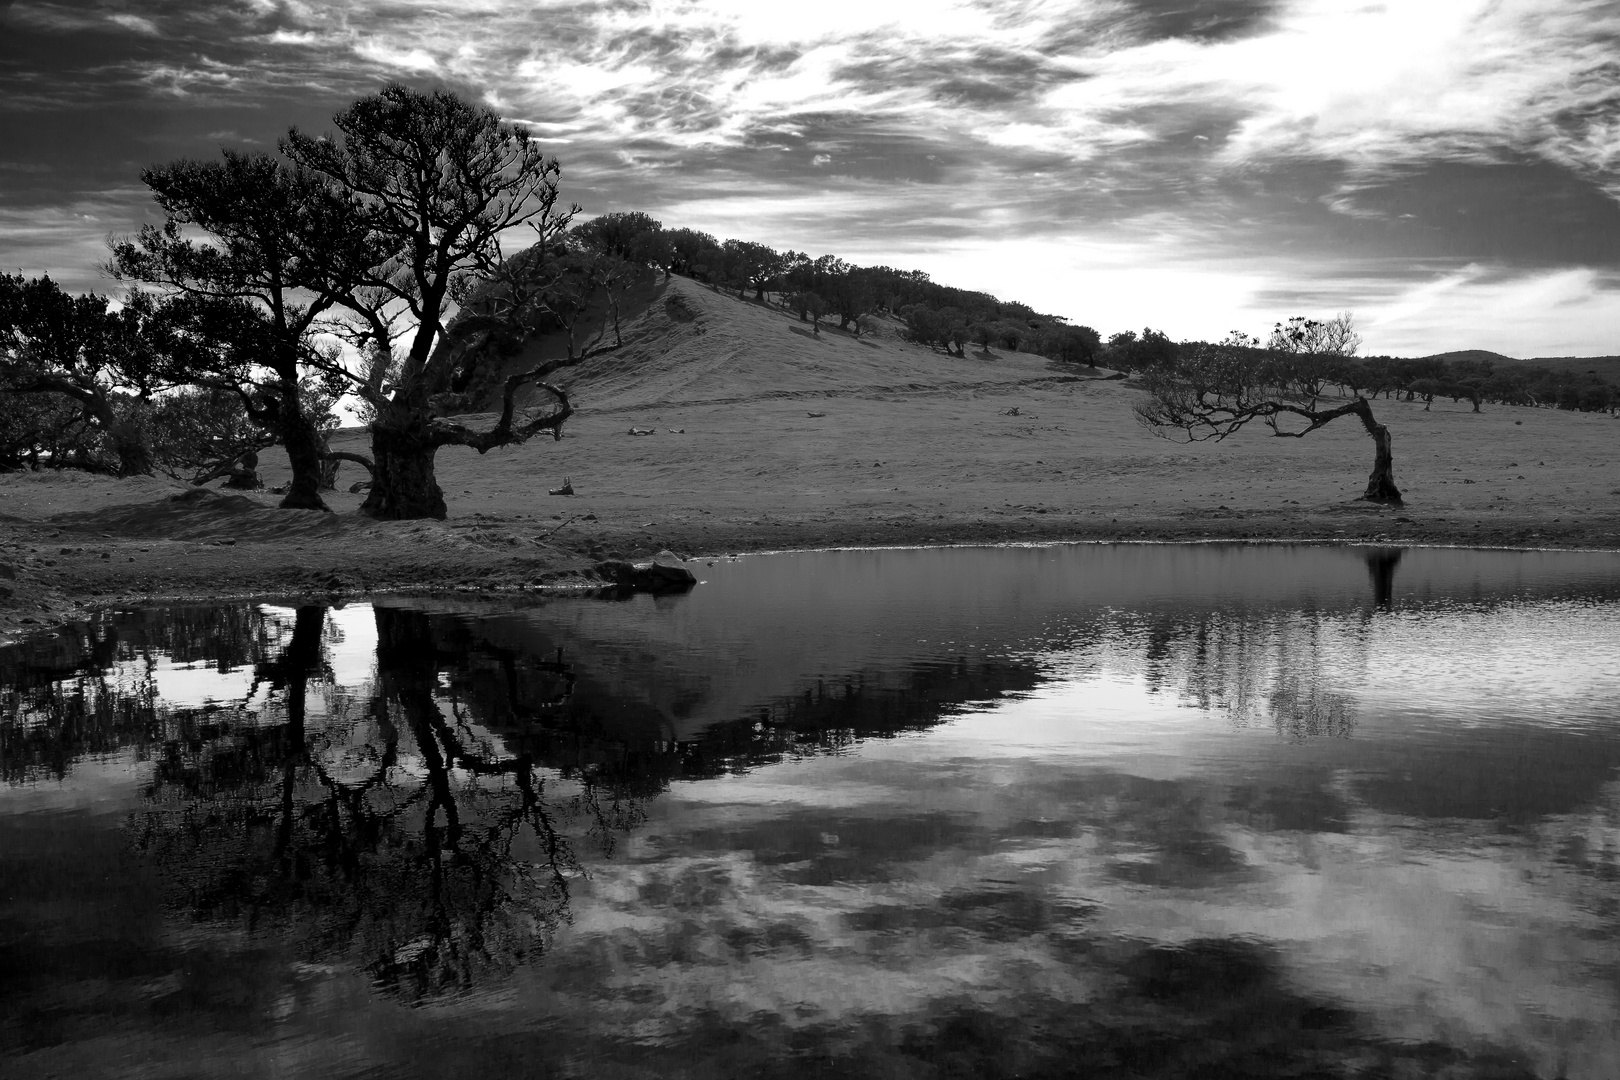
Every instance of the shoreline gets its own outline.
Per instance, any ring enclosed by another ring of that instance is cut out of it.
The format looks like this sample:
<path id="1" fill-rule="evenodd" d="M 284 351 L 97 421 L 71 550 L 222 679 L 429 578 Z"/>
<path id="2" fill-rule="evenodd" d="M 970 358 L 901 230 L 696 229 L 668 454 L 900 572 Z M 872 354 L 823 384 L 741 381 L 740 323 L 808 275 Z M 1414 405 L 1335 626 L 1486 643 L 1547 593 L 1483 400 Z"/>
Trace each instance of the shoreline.
<path id="1" fill-rule="evenodd" d="M 514 522 L 483 516 L 473 521 L 384 523 L 294 511 L 260 510 L 267 519 L 297 516 L 306 527 L 288 536 L 239 541 L 232 537 L 163 538 L 96 533 L 60 520 L 0 520 L 0 561 L 16 567 L 17 579 L 0 581 L 17 593 L 0 608 L 0 647 L 51 631 L 105 608 L 282 600 L 356 601 L 392 597 L 485 602 L 586 593 L 612 588 L 592 572 L 606 558 L 644 559 L 668 549 L 689 560 L 847 550 L 1060 546 L 1085 544 L 1385 546 L 1527 551 L 1620 551 L 1620 521 L 1549 522 L 1529 515 L 1486 523 L 1392 521 L 1403 510 L 1351 505 L 1331 524 L 1319 515 L 1242 515 L 1243 528 L 1226 516 L 1170 522 L 1145 517 L 1095 524 L 1058 520 L 920 522 L 891 519 L 837 527 L 805 522 L 755 523 L 721 522 L 700 531 L 665 528 L 655 535 L 605 524 L 560 543 L 523 542 L 513 535 Z"/>

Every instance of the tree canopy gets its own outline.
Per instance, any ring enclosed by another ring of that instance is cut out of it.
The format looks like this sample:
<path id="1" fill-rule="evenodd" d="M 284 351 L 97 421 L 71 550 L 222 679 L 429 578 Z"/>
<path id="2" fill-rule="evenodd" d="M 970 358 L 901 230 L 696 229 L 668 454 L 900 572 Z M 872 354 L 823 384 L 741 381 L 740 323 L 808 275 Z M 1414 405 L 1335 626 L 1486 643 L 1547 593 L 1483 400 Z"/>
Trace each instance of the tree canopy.
<path id="1" fill-rule="evenodd" d="M 325 448 L 320 419 L 346 384 L 346 368 L 318 349 L 314 339 L 322 318 L 352 286 L 353 275 L 375 254 L 374 241 L 356 214 L 356 199 L 321 176 L 263 153 L 246 154 L 226 149 L 218 162 L 182 161 L 143 170 L 142 179 L 167 217 L 162 227 L 147 226 L 136 237 L 114 241 L 109 269 L 116 277 L 156 285 L 177 297 L 176 310 L 212 359 L 193 372 L 191 382 L 236 393 L 246 414 L 285 447 L 293 473 L 282 507 L 327 510 L 319 492 Z M 306 383 L 323 381 L 326 401 L 317 408 L 306 398 Z M 206 233 L 207 240 L 193 239 L 195 229 Z"/>
<path id="2" fill-rule="evenodd" d="M 465 445 L 482 452 L 548 431 L 556 435 L 573 410 L 564 391 L 543 380 L 578 355 L 507 377 L 501 413 L 494 425 L 482 431 L 452 419 L 491 353 L 477 347 L 496 324 L 545 312 L 545 289 L 554 282 L 507 266 L 502 238 L 514 228 L 530 228 L 543 250 L 558 241 L 578 208 L 559 205 L 559 164 L 540 150 L 526 130 L 447 91 L 420 92 L 392 83 L 379 93 L 361 99 L 335 117 L 336 137 L 316 137 L 292 129 L 280 147 L 293 164 L 326 179 L 351 204 L 364 243 L 330 262 L 315 288 L 330 297 L 358 323 L 356 338 L 386 362 L 360 371 L 341 369 L 372 410 L 372 486 L 362 511 L 384 518 L 443 517 L 447 511 L 432 468 L 435 452 L 444 445 Z M 547 392 L 555 405 L 518 415 L 517 391 L 531 383 Z M 454 314 L 479 281 L 500 283 L 484 292 L 483 310 L 456 321 Z"/>
<path id="3" fill-rule="evenodd" d="M 93 293 L 73 297 L 47 276 L 26 280 L 22 275 L 0 274 L 0 389 L 11 395 L 58 395 L 73 401 L 84 423 L 93 427 L 109 442 L 114 460 L 110 470 L 124 476 L 150 474 L 154 465 L 141 416 L 153 394 L 188 381 L 201 358 L 193 343 L 178 330 L 172 309 L 148 293 L 131 293 L 121 306 Z"/>

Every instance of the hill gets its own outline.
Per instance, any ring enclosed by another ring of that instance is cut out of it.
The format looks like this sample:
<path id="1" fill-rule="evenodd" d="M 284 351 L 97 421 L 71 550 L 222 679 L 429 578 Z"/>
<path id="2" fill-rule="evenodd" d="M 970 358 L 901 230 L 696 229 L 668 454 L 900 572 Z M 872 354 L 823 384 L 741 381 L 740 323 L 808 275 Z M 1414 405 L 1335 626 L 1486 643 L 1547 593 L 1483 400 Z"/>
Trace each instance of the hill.
<path id="1" fill-rule="evenodd" d="M 1485 350 L 1461 350 L 1427 356 L 1420 359 L 1451 362 L 1462 361 L 1488 361 L 1499 367 L 1516 368 L 1542 367 L 1577 374 L 1594 374 L 1608 382 L 1620 384 L 1620 356 L 1570 357 L 1539 357 L 1520 359 Z"/>
<path id="2" fill-rule="evenodd" d="M 578 407 L 560 442 L 543 438 L 483 454 L 448 446 L 436 460 L 451 519 L 445 522 L 371 522 L 354 514 L 363 496 L 345 490 L 360 475 L 346 464 L 331 503 L 339 516 L 274 509 L 270 492 L 195 500 L 167 482 L 43 473 L 0 474 L 0 548 L 16 554 L 13 607 L 0 606 L 0 633 L 78 602 L 137 602 L 164 595 L 351 594 L 380 589 L 526 588 L 605 558 L 669 549 L 698 554 L 810 547 L 1077 540 L 1332 539 L 1403 543 L 1620 546 L 1620 469 L 1615 418 L 1599 414 L 1462 402 L 1376 401 L 1376 416 L 1394 435 L 1395 477 L 1408 498 L 1404 510 L 1356 502 L 1372 462 L 1372 444 L 1353 423 L 1334 423 L 1304 439 L 1279 439 L 1254 426 L 1223 442 L 1191 444 L 1159 438 L 1135 422 L 1133 385 L 1099 369 L 1064 369 L 1033 355 L 974 349 L 959 358 L 899 340 L 895 323 L 861 339 L 825 327 L 819 336 L 790 314 L 678 277 L 652 283 L 623 320 L 624 347 L 559 374 Z M 366 452 L 367 433 L 350 428 L 333 438 L 334 448 Z M 273 486 L 289 475 L 280 455 L 264 455 L 262 475 Z M 530 363 L 560 344 L 539 339 L 511 362 Z M 549 495 L 567 477 L 577 495 Z"/>
<path id="3" fill-rule="evenodd" d="M 1577 374 L 1594 374 L 1608 382 L 1620 384 L 1620 356 L 1599 356 L 1597 357 L 1539 357 L 1520 362 L 1529 366 L 1541 366 Z"/>
<path id="4" fill-rule="evenodd" d="M 899 322 L 879 318 L 877 332 L 857 337 L 823 320 L 819 333 L 780 306 L 739 299 L 733 295 L 679 276 L 648 284 L 631 298 L 622 321 L 623 348 L 599 355 L 566 373 L 565 380 L 583 408 L 598 412 L 864 394 L 946 392 L 1075 377 L 1036 355 L 969 348 L 964 359 L 901 340 Z M 505 371 L 522 370 L 565 353 L 558 334 L 539 336 L 506 362 Z M 1088 368 L 1087 375 L 1108 375 L 1103 371 Z"/>
<path id="5" fill-rule="evenodd" d="M 1487 350 L 1475 349 L 1471 350 L 1460 350 L 1428 355 L 1418 358 L 1424 360 L 1436 360 L 1448 363 L 1459 362 L 1489 362 L 1493 364 L 1515 364 L 1521 362 L 1514 358 Z"/>

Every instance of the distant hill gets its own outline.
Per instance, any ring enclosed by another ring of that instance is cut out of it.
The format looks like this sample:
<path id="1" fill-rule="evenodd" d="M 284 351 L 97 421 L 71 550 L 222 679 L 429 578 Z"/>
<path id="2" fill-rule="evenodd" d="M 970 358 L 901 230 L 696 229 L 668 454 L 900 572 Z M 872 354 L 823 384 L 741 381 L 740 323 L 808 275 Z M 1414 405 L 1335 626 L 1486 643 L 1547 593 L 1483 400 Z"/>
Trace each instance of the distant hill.
<path id="1" fill-rule="evenodd" d="M 1437 360 L 1449 363 L 1454 362 L 1474 362 L 1487 361 L 1494 364 L 1501 363 L 1514 364 L 1521 363 L 1517 359 L 1491 351 L 1475 349 L 1453 351 L 1425 356 L 1418 358 L 1425 360 Z"/>
<path id="2" fill-rule="evenodd" d="M 1620 356 L 1574 357 L 1540 357 L 1521 359 L 1486 350 L 1461 350 L 1427 356 L 1422 358 L 1449 362 L 1464 361 L 1488 361 L 1495 365 L 1510 368 L 1529 368 L 1538 367 L 1571 372 L 1578 375 L 1592 373 L 1611 383 L 1620 384 Z"/>
<path id="3" fill-rule="evenodd" d="M 1527 366 L 1541 366 L 1559 370 L 1571 371 L 1578 374 L 1590 372 L 1594 373 L 1608 382 L 1620 384 L 1620 356 L 1610 356 L 1594 357 L 1540 357 L 1519 362 Z"/>

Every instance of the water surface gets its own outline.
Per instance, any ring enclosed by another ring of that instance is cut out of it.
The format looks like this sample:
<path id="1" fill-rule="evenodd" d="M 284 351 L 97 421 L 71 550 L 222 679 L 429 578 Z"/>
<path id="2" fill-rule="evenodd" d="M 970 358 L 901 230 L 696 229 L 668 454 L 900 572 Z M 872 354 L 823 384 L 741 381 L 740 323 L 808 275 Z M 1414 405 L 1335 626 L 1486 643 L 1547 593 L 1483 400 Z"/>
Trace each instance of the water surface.
<path id="1" fill-rule="evenodd" d="M 436 1076 L 453 1071 L 566 1076 L 1611 1076 L 1620 1046 L 1620 555 L 1371 548 L 1090 545 L 1081 547 L 815 553 L 714 562 L 689 595 L 554 599 L 514 610 L 433 604 L 183 607 L 117 613 L 0 653 L 0 1071 L 9 1076 Z"/>

